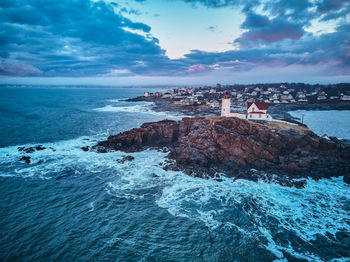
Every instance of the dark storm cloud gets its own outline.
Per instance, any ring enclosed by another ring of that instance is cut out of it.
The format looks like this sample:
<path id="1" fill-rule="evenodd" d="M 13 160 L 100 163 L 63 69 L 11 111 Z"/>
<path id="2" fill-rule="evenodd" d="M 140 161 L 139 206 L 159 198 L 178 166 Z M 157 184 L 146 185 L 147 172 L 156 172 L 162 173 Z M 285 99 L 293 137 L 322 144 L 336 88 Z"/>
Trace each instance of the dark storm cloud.
<path id="1" fill-rule="evenodd" d="M 291 65 L 305 65 L 312 66 L 326 64 L 332 64 L 332 68 L 326 73 L 333 74 L 343 73 L 350 74 L 349 68 L 350 64 L 350 36 L 350 25 L 343 25 L 338 27 L 336 32 L 324 34 L 316 38 L 310 34 L 306 35 L 298 41 L 287 40 L 282 43 L 273 43 L 264 48 L 260 48 L 248 47 L 244 49 L 230 51 L 218 53 L 198 51 L 200 50 L 193 51 L 191 54 L 186 55 L 186 59 L 193 64 L 214 65 L 216 69 L 223 69 L 228 68 L 234 71 L 246 71 L 258 66 L 279 67 L 283 67 Z"/>
<path id="2" fill-rule="evenodd" d="M 68 75 L 72 76 L 97 75 L 105 74 L 114 69 L 126 69 L 131 71 L 140 71 L 141 66 L 145 71 L 150 71 L 147 66 L 151 60 L 153 64 L 159 62 L 157 69 L 164 63 L 170 63 L 158 44 L 159 40 L 148 34 L 152 28 L 146 24 L 132 21 L 113 11 L 113 5 L 109 5 L 101 1 L 95 2 L 84 0 L 74 0 L 50 1 L 50 5 L 45 0 L 18 0 L 6 1 L 2 0 L 0 11 L 0 69 L 0 74 L 7 75 L 45 75 L 52 76 Z M 137 34 L 127 30 L 141 30 L 146 35 Z"/>
<path id="3" fill-rule="evenodd" d="M 343 70 L 349 65 L 350 55 L 350 25 L 344 18 L 350 14 L 350 0 L 321 0 L 317 1 L 283 0 L 236 1 L 222 0 L 183 0 L 186 2 L 202 4 L 208 7 L 217 8 L 232 6 L 238 6 L 246 16 L 240 27 L 245 30 L 241 36 L 233 42 L 239 46 L 239 50 L 216 53 L 194 51 L 186 56 L 187 61 L 203 65 L 216 64 L 214 68 L 228 67 L 237 70 L 247 70 L 260 65 L 272 66 L 305 65 L 333 64 L 332 70 L 349 74 L 349 70 Z M 316 36 L 304 30 L 310 25 L 313 19 L 324 21 L 343 18 L 338 21 L 338 25 L 333 33 L 326 33 Z M 263 10 L 263 14 L 259 14 L 256 10 Z"/>
<path id="4" fill-rule="evenodd" d="M 323 0 L 318 4 L 318 8 L 317 6 L 319 12 L 324 13 L 332 11 L 336 11 L 341 9 L 342 8 L 346 5 L 349 5 L 349 0 Z"/>
<path id="5" fill-rule="evenodd" d="M 254 41 L 258 41 L 273 42 L 280 41 L 286 39 L 291 39 L 296 40 L 301 38 L 304 33 L 304 31 L 301 24 L 289 22 L 279 17 L 275 18 L 271 20 L 266 16 L 259 15 L 249 11 L 246 15 L 246 19 L 241 26 L 243 28 L 249 30 L 242 34 L 240 38 L 235 41 L 238 43 L 243 43 L 243 45 L 247 42 Z"/>
<path id="6" fill-rule="evenodd" d="M 230 6 L 235 6 L 240 5 L 243 3 L 252 2 L 254 1 L 246 0 L 248 1 L 240 0 L 183 0 L 188 3 L 195 4 L 199 3 L 209 7 L 216 8 L 218 8 Z"/>
<path id="7" fill-rule="evenodd" d="M 234 42 L 240 49 L 224 52 L 208 52 L 194 50 L 181 59 L 169 59 L 159 45 L 159 40 L 151 35 L 151 27 L 143 23 L 131 21 L 123 16 L 124 13 L 133 12 L 131 8 L 125 9 L 115 2 L 107 5 L 104 1 L 76 0 L 47 1 L 42 0 L 0 0 L 0 75 L 21 76 L 93 76 L 116 75 L 179 76 L 204 73 L 222 69 L 234 71 L 247 71 L 259 66 L 272 67 L 285 67 L 291 65 L 318 65 L 332 63 L 329 72 L 334 74 L 341 73 L 349 74 L 350 58 L 350 28 L 346 21 L 340 22 L 334 32 L 315 36 L 304 29 L 311 24 L 311 20 L 317 18 L 327 20 L 343 18 L 350 13 L 350 1 L 330 0 L 309 1 L 289 0 L 273 0 L 269 1 L 247 0 L 182 0 L 191 4 L 201 4 L 211 8 L 223 8 L 231 6 L 241 9 L 246 18 L 241 24 L 241 28 L 245 30 Z M 132 30 L 142 31 L 138 34 Z M 119 11 L 113 12 L 116 7 Z M 263 14 L 256 10 L 262 10 Z M 208 29 L 214 31 L 214 27 Z"/>

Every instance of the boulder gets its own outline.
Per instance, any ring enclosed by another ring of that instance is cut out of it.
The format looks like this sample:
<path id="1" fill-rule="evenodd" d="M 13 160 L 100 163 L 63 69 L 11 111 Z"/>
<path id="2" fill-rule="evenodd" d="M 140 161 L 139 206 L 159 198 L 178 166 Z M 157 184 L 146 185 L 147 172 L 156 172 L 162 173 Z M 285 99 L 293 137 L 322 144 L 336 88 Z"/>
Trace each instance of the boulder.
<path id="1" fill-rule="evenodd" d="M 129 155 L 125 156 L 121 157 L 123 158 L 117 160 L 118 163 L 123 163 L 127 162 L 132 161 L 135 159 L 133 156 Z"/>
<path id="2" fill-rule="evenodd" d="M 31 163 L 30 158 L 29 156 L 24 156 L 20 158 L 19 161 L 23 161 L 28 164 L 30 164 Z"/>

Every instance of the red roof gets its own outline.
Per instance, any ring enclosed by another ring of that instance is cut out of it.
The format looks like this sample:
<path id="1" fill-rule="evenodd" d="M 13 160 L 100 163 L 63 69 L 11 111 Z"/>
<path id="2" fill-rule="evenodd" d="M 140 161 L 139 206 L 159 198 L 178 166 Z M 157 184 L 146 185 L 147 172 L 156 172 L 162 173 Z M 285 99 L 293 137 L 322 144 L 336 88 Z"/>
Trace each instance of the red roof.
<path id="1" fill-rule="evenodd" d="M 247 113 L 250 114 L 267 114 L 264 112 L 249 112 L 251 113 Z"/>
<path id="2" fill-rule="evenodd" d="M 252 104 L 255 104 L 259 110 L 267 110 L 268 108 L 268 104 L 264 102 L 247 102 L 247 109 L 249 109 Z"/>

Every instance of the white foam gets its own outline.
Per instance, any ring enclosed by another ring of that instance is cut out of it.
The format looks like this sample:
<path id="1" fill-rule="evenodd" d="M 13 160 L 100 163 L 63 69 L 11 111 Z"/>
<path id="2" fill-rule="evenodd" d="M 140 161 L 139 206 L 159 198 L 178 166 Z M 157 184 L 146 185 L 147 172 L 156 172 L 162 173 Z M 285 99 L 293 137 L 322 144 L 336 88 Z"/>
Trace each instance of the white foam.
<path id="1" fill-rule="evenodd" d="M 139 102 L 135 106 L 135 102 L 127 102 L 117 106 L 115 105 L 107 105 L 103 107 L 94 109 L 94 111 L 101 112 L 126 113 L 130 113 L 147 114 L 156 116 L 168 119 L 172 119 L 176 120 L 182 118 L 187 116 L 176 112 L 170 112 L 166 111 L 162 112 L 158 112 L 153 110 L 155 104 L 152 102 Z"/>
<path id="2" fill-rule="evenodd" d="M 211 179 L 207 180 L 188 176 L 180 172 L 170 171 L 164 171 L 160 163 L 164 161 L 166 153 L 150 150 L 131 154 L 136 160 L 122 164 L 116 162 L 126 153 L 118 152 L 102 154 L 82 151 L 81 146 L 91 145 L 103 138 L 97 137 L 81 137 L 76 139 L 44 144 L 42 145 L 48 149 L 27 154 L 18 151 L 17 146 L 0 148 L 0 165 L 8 168 L 0 176 L 35 177 L 46 179 L 52 178 L 59 173 L 69 170 L 73 177 L 83 175 L 84 170 L 99 175 L 109 171 L 108 179 L 104 176 L 106 192 L 115 197 L 143 201 L 147 197 L 151 197 L 159 207 L 164 208 L 173 216 L 185 218 L 203 223 L 212 231 L 228 228 L 233 229 L 249 241 L 262 237 L 266 239 L 266 243 L 260 243 L 263 247 L 273 253 L 281 261 L 285 260 L 283 253 L 288 253 L 298 258 L 309 260 L 322 260 L 317 255 L 295 248 L 293 244 L 283 245 L 276 237 L 276 229 L 271 228 L 270 221 L 273 219 L 278 221 L 278 231 L 287 231 L 298 237 L 302 241 L 311 242 L 320 234 L 326 239 L 340 231 L 350 232 L 350 215 L 346 207 L 350 201 L 349 186 L 344 183 L 341 178 L 335 179 L 323 179 L 318 181 L 308 180 L 307 186 L 303 189 L 284 187 L 259 181 L 235 180 L 223 177 L 221 182 Z M 31 156 L 31 164 L 18 163 L 18 159 L 25 154 Z M 53 147 L 57 151 L 52 151 L 49 147 Z M 94 210 L 93 202 L 90 208 Z M 235 214 L 234 218 L 229 214 Z M 40 159 L 44 161 L 39 164 Z"/>
<path id="3" fill-rule="evenodd" d="M 268 241 L 264 247 L 269 250 L 280 259 L 285 259 L 282 251 L 287 252 L 295 256 L 309 260 L 318 260 L 317 256 L 306 252 L 302 253 L 296 251 L 290 246 L 283 246 L 275 241 L 269 222 L 272 218 L 279 220 L 279 229 L 292 232 L 304 241 L 309 242 L 315 239 L 318 234 L 328 238 L 329 234 L 334 236 L 339 231 L 350 231 L 350 226 L 348 222 L 350 218 L 345 206 L 350 200 L 348 192 L 348 185 L 341 181 L 341 178 L 329 180 L 324 179 L 317 182 L 309 180 L 306 188 L 300 189 L 285 187 L 275 184 L 270 184 L 260 181 L 256 183 L 251 181 L 235 180 L 224 178 L 222 183 L 214 180 L 199 180 L 195 178 L 177 176 L 177 181 L 173 181 L 171 185 L 164 188 L 162 196 L 156 201 L 159 206 L 167 209 L 174 216 L 186 217 L 203 222 L 212 230 L 222 227 L 229 227 L 237 229 L 248 238 L 255 238 L 262 236 Z M 233 221 L 222 215 L 229 210 L 240 212 L 242 217 L 248 217 L 250 222 L 247 224 Z M 242 208 L 243 204 L 254 207 L 250 209 Z"/>
<path id="4" fill-rule="evenodd" d="M 152 108 L 154 105 L 154 103 L 148 103 L 146 104 L 140 104 L 127 106 L 123 106 L 107 105 L 103 107 L 94 109 L 95 111 L 102 112 L 122 112 L 139 113 L 152 112 Z"/>
<path id="5" fill-rule="evenodd" d="M 29 144 L 0 148 L 0 165 L 5 167 L 5 171 L 1 172 L 0 176 L 7 177 L 15 176 L 18 177 L 34 177 L 46 179 L 66 171 L 75 176 L 81 175 L 81 170 L 88 168 L 90 172 L 99 172 L 101 167 L 108 168 L 112 168 L 117 165 L 115 158 L 123 154 L 120 152 L 115 152 L 107 154 L 100 154 L 93 152 L 84 152 L 80 147 L 96 144 L 96 142 L 102 139 L 101 137 L 98 136 L 94 137 L 80 137 L 76 139 L 60 141 L 55 143 L 41 143 L 46 149 L 28 154 L 22 151 L 18 151 L 17 147 L 21 146 L 30 147 L 35 146 L 39 144 Z M 31 163 L 27 164 L 18 162 L 22 156 L 30 156 Z"/>
<path id="6" fill-rule="evenodd" d="M 117 103 L 124 101 L 129 98 L 121 98 L 119 99 L 113 99 L 107 100 L 108 102 Z"/>

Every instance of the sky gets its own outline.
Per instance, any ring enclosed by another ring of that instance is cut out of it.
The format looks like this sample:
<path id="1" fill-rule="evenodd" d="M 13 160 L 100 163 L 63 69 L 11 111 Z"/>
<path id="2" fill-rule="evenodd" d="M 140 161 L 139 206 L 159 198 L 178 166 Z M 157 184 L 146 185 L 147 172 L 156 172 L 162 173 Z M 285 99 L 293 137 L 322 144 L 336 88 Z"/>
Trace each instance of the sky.
<path id="1" fill-rule="evenodd" d="M 192 85 L 276 82 L 288 82 L 327 83 L 350 82 L 350 0 L 128 0 L 0 0 L 0 83 L 21 84 L 85 84 L 120 85 Z"/>

